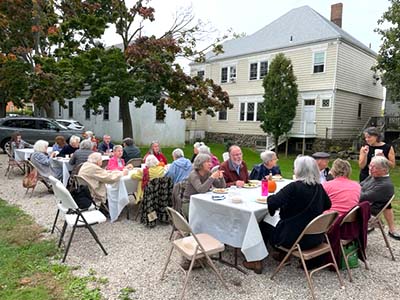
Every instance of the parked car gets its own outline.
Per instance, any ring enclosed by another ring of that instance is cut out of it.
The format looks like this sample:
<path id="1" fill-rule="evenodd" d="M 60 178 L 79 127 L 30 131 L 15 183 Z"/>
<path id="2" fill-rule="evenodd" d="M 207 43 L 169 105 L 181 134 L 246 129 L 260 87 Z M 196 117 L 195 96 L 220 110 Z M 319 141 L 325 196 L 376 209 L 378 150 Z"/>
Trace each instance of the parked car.
<path id="1" fill-rule="evenodd" d="M 75 120 L 60 119 L 56 119 L 57 122 L 63 125 L 69 129 L 76 130 L 84 131 L 84 126 L 77 121 Z"/>
<path id="2" fill-rule="evenodd" d="M 83 130 L 70 130 L 54 121 L 49 119 L 37 117 L 7 117 L 5 118 L 0 118 L 0 146 L 4 151 L 7 143 L 9 142 L 13 133 L 17 131 L 21 133 L 23 139 L 27 142 L 32 144 L 40 139 L 48 141 L 52 145 L 56 136 L 60 135 L 64 136 L 68 140 L 73 135 L 81 136 Z"/>

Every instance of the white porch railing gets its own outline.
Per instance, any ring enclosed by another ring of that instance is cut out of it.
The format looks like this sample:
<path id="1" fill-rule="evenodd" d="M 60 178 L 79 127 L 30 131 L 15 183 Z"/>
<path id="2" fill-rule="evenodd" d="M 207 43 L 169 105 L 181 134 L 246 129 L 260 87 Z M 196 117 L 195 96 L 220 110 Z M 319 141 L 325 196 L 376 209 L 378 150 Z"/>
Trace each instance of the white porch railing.
<path id="1" fill-rule="evenodd" d="M 288 135 L 290 136 L 307 137 L 312 137 L 316 136 L 316 122 L 314 121 L 294 121 L 293 124 L 292 128 Z"/>

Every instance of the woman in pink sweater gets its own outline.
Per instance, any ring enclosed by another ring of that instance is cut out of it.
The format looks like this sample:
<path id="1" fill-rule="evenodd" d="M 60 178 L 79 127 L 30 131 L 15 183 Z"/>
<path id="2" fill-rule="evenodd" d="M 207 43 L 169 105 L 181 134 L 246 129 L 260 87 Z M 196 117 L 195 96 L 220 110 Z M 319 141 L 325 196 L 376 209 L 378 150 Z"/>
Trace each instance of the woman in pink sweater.
<path id="1" fill-rule="evenodd" d="M 122 146 L 118 145 L 115 145 L 113 149 L 113 156 L 109 159 L 107 167 L 107 170 L 118 170 L 122 171 L 125 167 L 125 162 L 123 158 L 122 160 L 123 150 Z"/>
<path id="2" fill-rule="evenodd" d="M 338 211 L 340 216 L 344 215 L 351 209 L 359 203 L 361 188 L 358 182 L 353 181 L 349 179 L 352 170 L 349 162 L 341 159 L 336 159 L 333 163 L 332 168 L 330 172 L 335 179 L 323 183 L 323 186 L 330 199 L 332 204 L 331 209 L 325 212 Z"/>

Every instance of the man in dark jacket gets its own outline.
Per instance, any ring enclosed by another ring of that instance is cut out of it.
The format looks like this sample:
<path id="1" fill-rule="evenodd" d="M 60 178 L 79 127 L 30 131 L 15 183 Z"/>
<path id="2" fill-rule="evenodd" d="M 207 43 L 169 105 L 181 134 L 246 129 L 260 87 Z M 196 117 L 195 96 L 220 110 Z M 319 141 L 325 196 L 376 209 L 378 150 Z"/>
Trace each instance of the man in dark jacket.
<path id="1" fill-rule="evenodd" d="M 127 162 L 131 159 L 136 158 L 141 158 L 141 154 L 140 149 L 135 146 L 134 144 L 134 140 L 131 138 L 125 138 L 123 141 L 123 146 L 124 146 L 122 159 L 123 158 L 125 162 Z"/>
<path id="2" fill-rule="evenodd" d="M 224 172 L 224 177 L 227 187 L 234 185 L 238 187 L 243 187 L 244 184 L 248 182 L 249 178 L 247 166 L 245 162 L 243 161 L 242 152 L 240 147 L 236 145 L 232 145 L 229 149 L 229 159 L 221 164 L 219 169 Z"/>
<path id="3" fill-rule="evenodd" d="M 311 155 L 316 160 L 320 173 L 320 180 L 321 184 L 325 182 L 333 179 L 332 175 L 329 172 L 330 170 L 328 166 L 329 162 L 330 154 L 325 152 L 317 152 Z"/>

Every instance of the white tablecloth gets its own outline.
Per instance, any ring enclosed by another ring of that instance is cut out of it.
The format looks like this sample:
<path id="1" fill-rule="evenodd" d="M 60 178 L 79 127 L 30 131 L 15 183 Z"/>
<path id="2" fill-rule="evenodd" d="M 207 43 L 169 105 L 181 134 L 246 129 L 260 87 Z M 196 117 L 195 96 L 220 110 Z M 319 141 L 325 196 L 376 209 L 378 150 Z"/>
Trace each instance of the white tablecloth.
<path id="1" fill-rule="evenodd" d="M 213 193 L 197 194 L 191 196 L 189 212 L 189 222 L 192 228 L 195 233 L 208 233 L 220 241 L 236 248 L 240 248 L 247 261 L 256 261 L 261 260 L 268 255 L 258 224 L 268 213 L 267 204 L 260 204 L 254 201 L 261 195 L 261 187 L 249 189 L 235 189 L 227 194 L 224 200 L 212 200 Z M 242 203 L 236 204 L 232 203 L 230 197 L 234 192 L 243 199 Z M 279 219 L 278 212 L 273 217 L 269 216 L 264 220 L 275 225 Z M 292 181 L 290 180 L 285 180 L 277 183 L 277 191 Z"/>
<path id="2" fill-rule="evenodd" d="M 136 171 L 130 171 L 128 175 L 124 176 L 117 182 L 113 184 L 106 184 L 108 202 L 111 222 L 113 222 L 116 220 L 123 209 L 129 202 L 129 195 L 135 193 L 138 185 L 138 181 L 131 179 L 132 173 Z"/>
<path id="3" fill-rule="evenodd" d="M 70 159 L 68 158 L 58 157 L 56 158 L 52 158 L 51 161 L 53 168 L 62 168 L 63 179 L 62 180 L 64 186 L 67 186 L 70 175 L 70 170 L 71 172 L 74 166 L 70 165 L 69 162 Z"/>
<path id="4" fill-rule="evenodd" d="M 28 160 L 33 152 L 34 152 L 33 148 L 25 148 L 21 149 L 15 149 L 14 156 L 15 156 L 15 160 L 20 161 Z M 49 155 L 52 151 L 52 147 L 48 147 L 47 152 Z"/>

